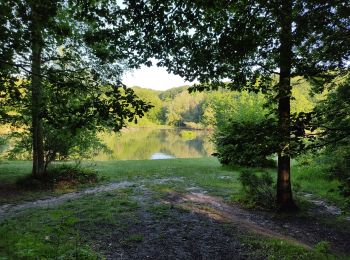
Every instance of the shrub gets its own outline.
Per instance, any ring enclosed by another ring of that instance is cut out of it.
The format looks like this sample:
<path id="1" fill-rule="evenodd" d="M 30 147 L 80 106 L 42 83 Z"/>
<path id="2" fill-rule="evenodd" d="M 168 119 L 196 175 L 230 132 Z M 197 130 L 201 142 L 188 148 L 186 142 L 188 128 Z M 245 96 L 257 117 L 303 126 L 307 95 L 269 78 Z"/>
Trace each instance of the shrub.
<path id="1" fill-rule="evenodd" d="M 266 209 L 275 209 L 276 205 L 276 201 L 275 184 L 273 179 L 268 172 L 264 172 L 260 175 L 248 171 L 244 171 L 239 175 L 239 180 L 242 185 L 244 196 L 244 200 L 250 204 Z"/>
<path id="2" fill-rule="evenodd" d="M 53 166 L 49 167 L 43 179 L 36 179 L 31 175 L 21 179 L 17 181 L 17 184 L 23 187 L 27 188 L 36 189 L 49 188 L 64 187 L 72 187 L 76 186 L 80 184 L 90 184 L 97 183 L 99 180 L 98 173 L 95 171 L 90 169 L 84 168 L 76 164 L 60 164 L 62 165 Z"/>
<path id="3" fill-rule="evenodd" d="M 329 163 L 328 173 L 330 178 L 339 180 L 341 184 L 338 188 L 341 195 L 345 197 L 350 197 L 350 151 L 349 153 L 350 145 L 345 145 L 343 146 L 338 146 L 330 147 L 329 146 L 324 155 L 328 157 L 328 165 Z"/>
<path id="4" fill-rule="evenodd" d="M 342 195 L 346 197 L 350 197 L 350 136 L 350 119 L 350 112 L 349 108 L 350 104 L 350 82 L 349 73 L 337 79 L 333 82 L 329 92 L 323 100 L 317 103 L 312 115 L 310 122 L 311 130 L 317 126 L 319 127 L 314 131 L 319 137 L 310 140 L 317 142 L 311 144 L 316 148 L 324 147 L 322 150 L 324 163 L 328 169 L 329 176 L 340 181 L 341 183 L 339 190 Z"/>
<path id="5" fill-rule="evenodd" d="M 51 162 L 58 160 L 73 160 L 78 161 L 82 159 L 92 159 L 97 154 L 101 152 L 107 153 L 111 153 L 110 149 L 100 139 L 97 135 L 97 130 L 81 129 L 77 129 L 73 131 L 70 129 L 57 129 L 49 125 L 45 125 L 44 140 L 44 148 L 45 170 L 46 171 Z M 16 142 L 15 146 L 10 150 L 9 157 L 11 159 L 31 159 L 32 143 L 32 137 L 30 132 L 25 131 L 21 133 L 14 133 L 12 137 Z"/>
<path id="6" fill-rule="evenodd" d="M 97 172 L 90 169 L 79 167 L 81 166 L 67 164 L 63 164 L 63 165 L 56 166 L 52 166 L 52 167 L 48 169 L 46 178 L 50 182 L 55 185 L 59 183 L 60 182 L 66 182 L 76 184 L 84 184 L 88 183 L 90 184 L 98 182 L 98 177 Z"/>
<path id="7" fill-rule="evenodd" d="M 1 135 L 0 136 L 0 146 L 6 145 L 6 137 Z"/>
<path id="8" fill-rule="evenodd" d="M 269 158 L 277 151 L 277 138 L 275 138 L 273 133 L 275 128 L 275 123 L 271 121 L 265 121 L 261 122 L 231 122 L 225 127 L 218 129 L 214 135 L 214 141 L 217 151 L 214 155 L 218 157 L 219 161 L 223 164 L 228 164 L 252 167 L 271 167 L 275 166 L 275 162 Z"/>

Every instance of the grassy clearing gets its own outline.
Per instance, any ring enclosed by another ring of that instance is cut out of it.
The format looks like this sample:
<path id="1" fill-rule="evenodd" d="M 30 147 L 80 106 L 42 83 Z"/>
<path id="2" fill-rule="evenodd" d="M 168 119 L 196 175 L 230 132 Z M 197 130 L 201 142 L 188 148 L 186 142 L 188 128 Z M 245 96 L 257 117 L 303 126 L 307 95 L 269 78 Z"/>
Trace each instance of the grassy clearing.
<path id="1" fill-rule="evenodd" d="M 27 211 L 21 216 L 7 220 L 0 225 L 0 232 L 3 236 L 0 241 L 0 259 L 35 259 L 39 258 L 50 259 L 57 258 L 72 259 L 76 257 L 87 259 L 97 259 L 97 254 L 92 250 L 90 246 L 83 241 L 78 230 L 74 226 L 77 221 L 70 210 L 66 210 L 61 208 L 56 209 L 38 210 Z"/>
<path id="2" fill-rule="evenodd" d="M 0 223 L 0 259 L 18 259 L 57 258 L 72 259 L 76 258 L 89 259 L 99 259 L 108 248 L 102 247 L 99 243 L 110 245 L 105 241 L 112 241 L 111 248 L 133 249 L 149 245 L 150 241 L 158 241 L 154 237 L 150 240 L 148 232 L 148 228 L 156 228 L 159 223 L 181 226 L 184 220 L 175 217 L 187 215 L 189 219 L 193 218 L 191 211 L 169 204 L 162 203 L 163 199 L 170 194 L 175 193 L 183 194 L 195 187 L 206 190 L 209 194 L 219 196 L 227 200 L 234 198 L 239 198 L 241 188 L 238 179 L 239 173 L 244 169 L 222 167 L 215 158 L 202 158 L 200 159 L 180 159 L 145 161 L 123 161 L 85 162 L 83 166 L 96 169 L 105 182 L 131 181 L 139 184 L 132 187 L 87 195 L 81 198 L 66 202 L 55 207 L 26 210 L 14 217 Z M 332 259 L 332 255 L 328 255 L 322 246 L 314 251 L 284 240 L 262 238 L 255 235 L 243 236 L 238 235 L 237 239 L 248 247 L 251 258 L 288 259 Z M 299 191 L 314 193 L 318 196 L 337 202 L 341 201 L 338 195 L 331 197 L 329 189 L 337 184 L 322 179 L 322 175 L 315 169 L 299 168 L 295 166 L 293 170 L 294 183 Z M 0 182 L 15 183 L 17 179 L 29 175 L 31 162 L 0 162 Z M 160 244 L 170 238 L 164 231 L 155 229 Z M 50 191 L 43 191 L 35 193 L 27 190 L 27 195 L 33 194 L 29 199 L 49 194 L 55 194 Z M 212 221 L 206 220 L 204 227 L 212 225 Z M 138 198 L 144 198 L 148 196 L 149 200 L 140 202 Z M 231 230 L 227 236 L 235 236 L 235 232 Z M 224 224 L 217 223 L 215 225 L 224 226 Z M 254 171 L 262 171 L 258 169 L 250 169 Z M 167 182 L 160 181 L 168 178 Z M 151 194 L 145 193 L 145 189 Z M 146 215 L 149 219 L 145 220 Z"/>
<path id="3" fill-rule="evenodd" d="M 137 181 L 166 178 L 183 178 L 184 182 L 192 184 L 194 186 L 200 186 L 214 195 L 220 196 L 226 199 L 240 200 L 241 195 L 240 191 L 241 187 L 238 181 L 239 173 L 245 170 L 257 172 L 268 171 L 272 176 L 276 177 L 275 170 L 222 167 L 215 158 L 194 158 L 192 159 L 148 160 L 122 161 L 110 161 L 84 162 L 82 166 L 93 169 L 96 169 L 105 182 L 132 181 Z M 339 181 L 327 179 L 325 175 L 324 170 L 321 166 L 302 166 L 294 165 L 292 169 L 292 181 L 294 190 L 300 192 L 311 193 L 321 198 L 336 204 L 344 209 L 347 205 L 344 199 L 337 190 L 339 185 Z M 20 178 L 30 174 L 31 162 L 25 161 L 2 161 L 0 164 L 0 183 L 13 184 Z M 66 191 L 59 188 L 51 191 L 45 190 L 16 193 L 12 198 L 13 200 L 32 199 L 43 196 L 59 194 Z M 81 185 L 67 190 L 72 191 L 86 187 L 88 185 Z M 181 190 L 182 183 L 175 183 L 177 188 Z M 0 202 L 5 203 L 3 197 Z M 7 200 L 11 198 L 4 198 Z"/>
<path id="4" fill-rule="evenodd" d="M 129 196 L 131 192 L 129 189 L 121 189 L 121 190 L 93 195 L 88 195 L 82 199 L 73 200 L 54 208 L 41 208 L 33 210 L 27 210 L 14 218 L 6 220 L 0 226 L 0 234 L 2 234 L 0 241 L 0 259 L 36 259 L 40 258 L 51 259 L 59 257 L 61 259 L 99 259 L 101 256 L 94 251 L 93 239 L 110 233 L 112 227 L 127 230 L 129 226 L 138 224 L 135 213 L 139 207 L 138 203 Z M 136 241 L 137 237 L 130 236 L 127 241 Z"/>
<path id="5" fill-rule="evenodd" d="M 136 248 L 149 246 L 150 243 L 168 243 L 172 238 L 166 231 L 168 226 L 175 227 L 185 226 L 185 231 L 180 235 L 185 245 L 192 235 L 186 232 L 193 232 L 194 227 L 187 228 L 189 219 L 197 219 L 196 225 L 203 225 L 200 230 L 211 228 L 219 229 L 216 235 L 221 236 L 223 231 L 225 231 L 225 241 L 229 238 L 241 241 L 243 245 L 249 249 L 245 256 L 252 258 L 258 257 L 274 259 L 291 259 L 297 257 L 297 259 L 326 259 L 325 255 L 315 250 L 307 249 L 284 240 L 273 240 L 246 233 L 239 239 L 240 234 L 227 225 L 226 230 L 219 231 L 221 226 L 225 229 L 225 225 L 218 222 L 213 224 L 212 220 L 196 216 L 189 211 L 167 204 L 163 204 L 159 201 L 151 202 L 141 205 L 136 197 L 143 194 L 135 187 L 86 196 L 82 198 L 67 202 L 54 208 L 41 208 L 34 210 L 27 210 L 15 217 L 4 222 L 0 225 L 0 259 L 102 259 L 106 246 L 112 250 L 120 249 L 129 250 L 136 250 Z M 145 213 L 150 215 L 145 223 Z M 180 216 L 188 216 L 184 218 L 177 218 Z M 154 227 L 158 233 L 154 234 Z M 148 236 L 153 236 L 151 240 Z"/>
<path id="6" fill-rule="evenodd" d="M 194 158 L 192 159 L 181 159 L 159 160 L 135 161 L 117 161 L 97 162 L 96 167 L 102 176 L 106 177 L 110 181 L 116 181 L 127 180 L 132 181 L 162 178 L 183 178 L 184 182 L 192 184 L 194 186 L 200 186 L 216 195 L 219 195 L 227 198 L 234 193 L 238 193 L 240 185 L 237 181 L 239 171 L 232 168 L 222 167 L 215 158 Z M 177 188 L 181 189 L 181 182 L 178 182 Z"/>

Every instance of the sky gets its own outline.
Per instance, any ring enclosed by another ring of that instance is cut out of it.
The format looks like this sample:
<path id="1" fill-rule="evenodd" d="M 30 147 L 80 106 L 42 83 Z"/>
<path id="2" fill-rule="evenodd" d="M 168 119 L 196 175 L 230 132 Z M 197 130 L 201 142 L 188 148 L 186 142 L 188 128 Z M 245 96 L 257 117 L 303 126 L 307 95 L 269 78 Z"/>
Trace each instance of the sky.
<path id="1" fill-rule="evenodd" d="M 184 81 L 181 77 L 173 74 L 168 73 L 165 68 L 158 67 L 153 65 L 152 67 L 143 66 L 139 69 L 127 72 L 123 75 L 122 82 L 129 87 L 136 86 L 158 90 L 165 90 L 170 88 L 177 87 L 185 85 L 191 85 L 192 83 Z"/>

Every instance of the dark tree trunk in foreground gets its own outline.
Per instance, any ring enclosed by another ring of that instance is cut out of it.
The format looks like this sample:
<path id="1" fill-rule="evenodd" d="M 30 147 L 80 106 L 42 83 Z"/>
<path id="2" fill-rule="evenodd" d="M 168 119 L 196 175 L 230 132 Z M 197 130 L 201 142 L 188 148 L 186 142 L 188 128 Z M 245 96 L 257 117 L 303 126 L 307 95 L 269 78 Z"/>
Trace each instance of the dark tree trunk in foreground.
<path id="1" fill-rule="evenodd" d="M 287 1 L 282 1 L 281 16 L 280 20 L 281 24 L 280 41 L 281 41 L 280 50 L 280 73 L 278 95 L 279 129 L 282 140 L 278 155 L 278 168 L 277 191 L 277 202 L 281 210 L 294 210 L 296 207 L 292 196 L 290 172 L 290 124 L 291 120 L 290 115 L 291 77 L 292 49 L 292 2 L 289 0 Z"/>
<path id="2" fill-rule="evenodd" d="M 43 136 L 42 115 L 41 110 L 43 105 L 42 98 L 43 92 L 42 88 L 41 67 L 41 58 L 43 41 L 42 36 L 40 22 L 40 12 L 37 12 L 38 6 L 41 4 L 34 1 L 31 7 L 31 47 L 32 51 L 31 66 L 31 71 L 32 75 L 31 79 L 32 97 L 32 122 L 33 156 L 33 163 L 32 174 L 36 177 L 41 177 L 44 172 L 44 161 L 43 140 Z"/>

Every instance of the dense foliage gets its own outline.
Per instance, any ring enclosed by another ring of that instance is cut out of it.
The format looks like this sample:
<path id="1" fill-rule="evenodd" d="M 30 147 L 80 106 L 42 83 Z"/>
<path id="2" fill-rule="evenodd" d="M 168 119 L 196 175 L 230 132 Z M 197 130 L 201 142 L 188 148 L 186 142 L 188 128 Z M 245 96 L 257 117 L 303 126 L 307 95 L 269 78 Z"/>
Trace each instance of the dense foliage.
<path id="1" fill-rule="evenodd" d="M 350 82 L 349 77 L 337 79 L 333 84 L 333 85 L 325 99 L 320 102 L 318 102 L 315 108 L 311 113 L 310 120 L 305 122 L 305 124 L 311 131 L 309 132 L 308 139 L 307 148 L 314 150 L 319 151 L 328 170 L 330 178 L 334 178 L 340 180 L 342 184 L 339 188 L 340 192 L 347 197 L 350 196 L 350 140 Z"/>
<path id="2" fill-rule="evenodd" d="M 275 155 L 276 147 L 278 144 L 278 135 L 275 133 L 270 133 L 271 125 L 277 125 L 276 122 L 271 121 L 253 122 L 232 122 L 226 127 L 221 128 L 215 135 L 215 142 L 217 150 L 216 155 L 222 164 L 228 164 L 255 167 L 273 167 L 275 164 L 271 157 Z"/>
<path id="3" fill-rule="evenodd" d="M 275 209 L 275 205 L 276 205 L 275 201 L 276 197 L 275 190 L 275 184 L 274 180 L 270 174 L 271 173 L 265 172 L 259 174 L 252 172 L 243 171 L 238 178 L 241 183 L 244 194 L 243 198 L 246 200 L 246 203 L 266 209 Z"/>
<path id="4" fill-rule="evenodd" d="M 151 103 L 154 107 L 150 109 L 140 121 L 139 119 L 139 124 L 144 125 L 158 124 L 172 126 L 195 128 L 201 128 L 212 129 L 217 126 L 225 125 L 231 117 L 238 121 L 255 120 L 259 120 L 263 119 L 268 110 L 264 109 L 263 106 L 266 101 L 264 97 L 261 93 L 257 94 L 245 92 L 233 92 L 225 90 L 220 90 L 211 92 L 193 93 L 189 93 L 187 85 L 183 87 L 174 88 L 164 91 L 157 91 L 149 89 L 144 89 L 137 87 L 132 87 L 136 94 L 144 100 Z M 308 104 L 311 101 L 307 100 Z"/>

